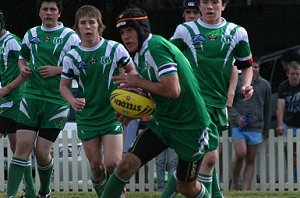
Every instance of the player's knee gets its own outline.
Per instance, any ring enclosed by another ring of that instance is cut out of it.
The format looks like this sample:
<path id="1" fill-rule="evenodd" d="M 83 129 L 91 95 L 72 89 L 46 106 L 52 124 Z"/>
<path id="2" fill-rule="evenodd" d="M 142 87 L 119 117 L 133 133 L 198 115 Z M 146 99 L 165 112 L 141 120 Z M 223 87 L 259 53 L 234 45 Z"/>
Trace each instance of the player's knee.
<path id="1" fill-rule="evenodd" d="M 120 159 L 118 160 L 113 160 L 106 164 L 106 168 L 108 172 L 112 172 L 118 165 L 120 163 Z"/>
<path id="2" fill-rule="evenodd" d="M 208 153 L 206 157 L 205 155 L 204 162 L 206 165 L 206 166 L 211 167 L 213 167 L 215 164 L 218 158 L 218 157 L 217 153 L 213 153 L 215 152 L 211 153 Z"/>
<path id="3" fill-rule="evenodd" d="M 128 179 L 137 172 L 138 169 L 140 168 L 141 162 L 135 155 L 131 154 L 127 154 L 121 161 L 118 165 L 116 171 L 119 176 L 124 179 Z"/>

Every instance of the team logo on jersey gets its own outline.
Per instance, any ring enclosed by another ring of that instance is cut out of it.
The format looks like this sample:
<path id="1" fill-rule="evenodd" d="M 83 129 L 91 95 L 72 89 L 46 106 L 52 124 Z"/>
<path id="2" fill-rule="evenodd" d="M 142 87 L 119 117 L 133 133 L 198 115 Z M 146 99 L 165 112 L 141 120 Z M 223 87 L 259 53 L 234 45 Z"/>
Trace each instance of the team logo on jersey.
<path id="1" fill-rule="evenodd" d="M 222 35 L 222 37 L 221 41 L 225 44 L 230 44 L 232 42 L 233 36 L 229 35 Z"/>
<path id="2" fill-rule="evenodd" d="M 215 41 L 217 38 L 217 36 L 215 35 L 210 35 L 209 38 L 210 41 Z"/>
<path id="3" fill-rule="evenodd" d="M 101 57 L 100 58 L 100 62 L 102 65 L 106 65 L 111 63 L 112 62 L 111 57 L 107 56 L 103 56 Z"/>
<path id="4" fill-rule="evenodd" d="M 65 124 L 65 120 L 63 119 L 59 119 L 59 120 L 55 122 L 55 126 L 58 128 L 62 128 L 64 125 Z"/>
<path id="5" fill-rule="evenodd" d="M 199 34 L 195 35 L 192 39 L 192 41 L 191 41 L 193 45 L 197 44 L 198 43 L 201 45 L 206 42 L 205 40 L 205 36 L 202 34 Z"/>
<path id="6" fill-rule="evenodd" d="M 38 37 L 34 37 L 29 41 L 33 44 L 39 44 L 41 41 L 42 40 Z"/>
<path id="7" fill-rule="evenodd" d="M 46 36 L 44 39 L 45 42 L 50 42 L 50 37 Z"/>
<path id="8" fill-rule="evenodd" d="M 91 64 L 96 64 L 97 63 L 97 59 L 96 58 L 92 58 L 90 61 Z"/>
<path id="9" fill-rule="evenodd" d="M 79 62 L 78 68 L 80 71 L 87 68 L 88 67 L 87 63 L 83 60 Z"/>
<path id="10" fill-rule="evenodd" d="M 58 44 L 62 44 L 63 42 L 63 38 L 58 37 L 54 37 L 53 42 L 53 43 Z"/>

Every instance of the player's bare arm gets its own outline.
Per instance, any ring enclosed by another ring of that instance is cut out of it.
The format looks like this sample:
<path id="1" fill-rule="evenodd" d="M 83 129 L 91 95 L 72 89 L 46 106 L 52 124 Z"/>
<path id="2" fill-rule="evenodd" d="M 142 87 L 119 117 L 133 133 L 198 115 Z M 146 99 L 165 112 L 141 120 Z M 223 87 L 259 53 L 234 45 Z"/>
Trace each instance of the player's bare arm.
<path id="1" fill-rule="evenodd" d="M 253 94 L 253 90 L 254 91 L 252 86 L 251 85 L 253 75 L 253 71 L 252 67 L 248 67 L 248 68 L 242 70 L 242 75 L 241 73 L 242 77 L 243 85 L 241 89 L 242 93 L 243 93 L 245 98 L 244 100 L 247 100 L 251 98 Z"/>
<path id="2" fill-rule="evenodd" d="M 60 75 L 62 71 L 62 67 L 58 66 L 60 67 L 54 66 L 41 66 L 43 67 L 39 67 L 38 70 L 43 78 L 47 78 L 52 77 L 58 75 Z"/>
<path id="3" fill-rule="evenodd" d="M 70 89 L 70 88 L 72 81 L 73 80 L 67 79 L 62 78 L 60 82 L 60 88 L 59 86 L 60 92 L 61 94 L 64 98 L 72 107 L 75 111 L 82 111 L 85 105 L 85 99 L 83 98 L 75 98 L 72 93 Z"/>
<path id="4" fill-rule="evenodd" d="M 24 76 L 20 75 L 18 77 L 4 87 L 3 86 L 0 90 L 0 98 L 5 96 L 6 95 L 10 93 L 10 91 L 11 91 L 19 86 L 26 81 L 27 77 L 22 77 Z"/>
<path id="5" fill-rule="evenodd" d="M 19 59 L 18 62 L 18 66 L 20 71 L 20 75 L 24 78 L 28 78 L 31 73 L 31 70 L 28 65 L 28 60 L 24 59 Z"/>
<path id="6" fill-rule="evenodd" d="M 231 76 L 230 82 L 227 94 L 227 102 L 226 106 L 230 108 L 231 107 L 232 107 L 233 102 L 235 94 L 235 90 L 237 85 L 238 79 L 238 72 L 237 67 L 233 65 Z"/>
<path id="7" fill-rule="evenodd" d="M 119 87 L 122 88 L 141 88 L 144 90 L 154 94 L 170 98 L 176 98 L 179 96 L 181 91 L 179 82 L 177 74 L 173 74 L 173 75 L 166 76 L 161 78 L 159 82 L 153 82 L 146 80 L 137 75 L 117 76 L 113 77 L 114 83 L 117 84 L 123 84 Z"/>
<path id="8" fill-rule="evenodd" d="M 128 65 L 124 67 L 124 68 L 129 75 L 137 75 L 138 73 L 136 70 L 136 69 L 134 64 L 131 60 Z"/>

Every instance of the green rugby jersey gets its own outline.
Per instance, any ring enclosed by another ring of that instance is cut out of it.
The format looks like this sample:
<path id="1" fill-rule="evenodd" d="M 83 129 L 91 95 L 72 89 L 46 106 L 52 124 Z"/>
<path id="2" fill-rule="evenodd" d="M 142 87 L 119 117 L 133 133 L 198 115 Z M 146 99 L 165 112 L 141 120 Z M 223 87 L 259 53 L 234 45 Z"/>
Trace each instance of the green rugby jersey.
<path id="1" fill-rule="evenodd" d="M 13 34 L 8 31 L 6 31 L 6 33 L 0 37 L 0 72 L 1 84 L 3 87 L 5 86 L 14 80 L 19 74 L 18 62 L 20 50 L 21 50 L 21 42 L 20 38 Z M 22 92 L 22 85 L 14 89 L 7 95 L 0 99 L 0 104 L 5 102 L 14 100 L 18 100 L 21 98 Z"/>
<path id="2" fill-rule="evenodd" d="M 44 66 L 52 66 L 57 67 L 62 66 L 62 61 L 65 54 L 75 46 L 79 43 L 80 40 L 76 33 L 70 28 L 64 27 L 62 23 L 54 28 L 46 28 L 42 26 L 38 26 L 34 27 L 27 31 L 23 39 L 21 51 L 20 56 L 25 59 L 29 61 L 29 66 L 32 71 L 32 73 L 26 82 L 24 90 L 24 97 L 27 98 L 42 100 L 57 104 L 66 105 L 67 103 L 61 95 L 59 91 L 60 75 L 58 75 L 48 78 L 42 78 L 38 69 L 39 67 Z"/>
<path id="3" fill-rule="evenodd" d="M 202 129 L 209 125 L 210 121 L 197 81 L 193 73 L 194 73 L 189 63 L 184 55 L 172 44 L 161 36 L 154 35 L 150 34 L 149 38 L 145 40 L 141 50 L 135 56 L 134 61 L 142 77 L 153 82 L 158 82 L 160 78 L 170 75 L 178 74 L 179 80 L 181 88 L 181 92 L 178 98 L 174 99 L 164 97 L 152 94 L 153 99 L 155 100 L 156 105 L 153 117 L 153 121 L 157 121 L 161 126 L 178 129 Z"/>
<path id="4" fill-rule="evenodd" d="M 63 62 L 63 67 L 62 78 L 71 79 L 76 79 L 79 85 L 76 97 L 81 98 L 85 98 L 86 104 L 82 112 L 76 112 L 76 121 L 80 129 L 91 130 L 97 130 L 106 128 L 117 122 L 115 118 L 115 112 L 110 104 L 110 96 L 112 91 L 119 85 L 113 84 L 112 77 L 119 75 L 119 68 L 128 65 L 131 60 L 131 58 L 129 54 L 122 44 L 120 43 L 102 38 L 100 42 L 94 48 L 86 48 L 79 46 L 68 52 Z"/>
<path id="5" fill-rule="evenodd" d="M 185 23 L 178 25 L 174 34 L 170 40 L 174 44 L 181 50 L 190 62 L 200 86 L 206 105 L 213 106 L 219 108 L 226 108 L 227 94 L 230 81 L 232 66 L 234 63 L 240 69 L 250 67 L 252 62 L 252 56 L 247 33 L 244 28 L 233 23 L 227 22 L 224 18 L 222 23 L 217 25 L 209 25 L 204 23 L 200 20 Z"/>

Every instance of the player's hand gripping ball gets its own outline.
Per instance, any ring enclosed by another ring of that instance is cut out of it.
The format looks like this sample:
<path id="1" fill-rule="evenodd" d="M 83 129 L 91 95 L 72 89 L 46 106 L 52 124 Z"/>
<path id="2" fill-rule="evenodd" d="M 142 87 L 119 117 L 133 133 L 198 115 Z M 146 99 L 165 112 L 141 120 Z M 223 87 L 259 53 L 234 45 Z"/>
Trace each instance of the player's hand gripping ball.
<path id="1" fill-rule="evenodd" d="M 119 89 L 115 89 L 111 94 L 110 98 L 110 102 L 114 110 L 119 113 L 125 116 L 132 118 L 140 118 L 151 115 L 152 114 L 155 107 L 154 101 L 146 94 L 144 92 L 138 91 L 136 90 L 138 89 L 131 90 Z"/>

